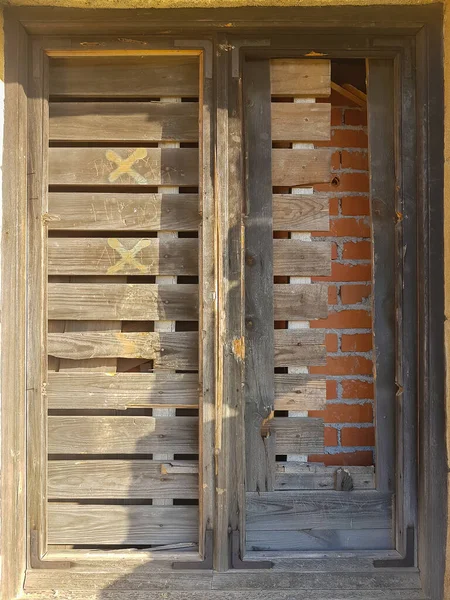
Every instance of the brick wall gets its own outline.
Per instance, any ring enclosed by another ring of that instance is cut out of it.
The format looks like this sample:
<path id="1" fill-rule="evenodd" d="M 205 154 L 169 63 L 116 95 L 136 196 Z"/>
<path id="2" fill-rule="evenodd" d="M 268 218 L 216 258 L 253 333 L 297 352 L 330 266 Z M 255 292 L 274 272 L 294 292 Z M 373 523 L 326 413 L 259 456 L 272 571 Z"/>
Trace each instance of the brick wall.
<path id="1" fill-rule="evenodd" d="M 327 319 L 310 322 L 311 327 L 326 328 L 327 366 L 310 368 L 310 373 L 327 375 L 327 405 L 325 410 L 310 412 L 310 416 L 319 416 L 325 419 L 325 455 L 311 455 L 308 460 L 324 462 L 329 465 L 374 465 L 374 409 L 371 316 L 371 239 L 366 112 L 334 92 L 331 97 L 332 109 L 332 123 L 331 142 L 316 144 L 334 148 L 332 163 L 333 177 L 330 184 L 316 185 L 315 190 L 328 193 L 330 201 L 330 232 L 313 232 L 314 239 L 326 239 L 332 242 L 332 273 L 330 277 L 314 277 L 313 281 L 329 281 L 329 314 Z"/>

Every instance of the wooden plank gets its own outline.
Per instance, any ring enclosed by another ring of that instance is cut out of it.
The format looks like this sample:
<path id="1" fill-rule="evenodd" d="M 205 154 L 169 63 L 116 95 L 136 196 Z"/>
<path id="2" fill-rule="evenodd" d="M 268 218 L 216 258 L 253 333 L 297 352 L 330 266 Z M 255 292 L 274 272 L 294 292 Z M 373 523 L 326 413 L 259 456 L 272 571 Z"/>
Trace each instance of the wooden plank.
<path id="1" fill-rule="evenodd" d="M 155 238 L 48 238 L 48 266 L 50 275 L 154 275 L 162 274 L 167 275 L 198 275 L 198 239 L 183 239 L 159 240 Z"/>
<path id="2" fill-rule="evenodd" d="M 331 157 L 332 151 L 326 148 L 316 149 L 294 149 L 276 148 L 272 150 L 272 182 L 273 186 L 286 186 L 290 187 L 303 186 L 330 182 L 332 176 L 331 171 Z"/>
<path id="3" fill-rule="evenodd" d="M 326 364 L 325 334 L 323 330 L 315 329 L 300 329 L 298 330 L 275 330 L 275 343 L 274 347 L 275 361 L 275 367 L 294 367 L 302 365 L 322 365 Z"/>
<path id="4" fill-rule="evenodd" d="M 289 410 L 294 411 L 319 410 L 325 406 L 326 400 L 326 379 L 305 374 L 297 374 L 274 374 L 275 388 L 275 410 Z"/>
<path id="5" fill-rule="evenodd" d="M 198 453 L 198 417 L 163 417 L 157 418 L 144 416 L 132 417 L 119 416 L 103 417 L 89 415 L 87 416 L 50 416 L 48 429 L 49 439 L 49 454 L 145 454 L 157 452 L 186 453 Z"/>
<path id="6" fill-rule="evenodd" d="M 246 328 L 245 351 L 245 429 L 246 491 L 267 491 L 273 489 L 275 458 L 275 445 L 274 436 L 261 436 L 261 426 L 274 409 L 274 326 L 273 245 L 271 158 L 272 153 L 271 132 L 270 61 L 265 59 L 246 62 L 244 76 L 244 91 L 246 150 L 246 183 L 245 278 L 245 324 Z"/>
<path id="7" fill-rule="evenodd" d="M 122 186 L 126 185 L 173 186 L 197 186 L 199 177 L 198 156 L 198 148 L 163 148 L 121 147 L 117 148 L 73 147 L 66 148 L 52 147 L 49 151 L 49 185 L 107 185 Z M 309 157 L 308 162 L 314 161 L 314 157 Z"/>
<path id="8" fill-rule="evenodd" d="M 306 529 L 328 530 L 337 529 L 388 529 L 392 523 L 392 494 L 373 491 L 354 491 L 350 492 L 336 491 L 324 491 L 319 494 L 315 491 L 277 491 L 258 494 L 251 492 L 246 494 L 246 531 L 292 531 Z"/>
<path id="9" fill-rule="evenodd" d="M 159 373 L 49 373 L 46 389 L 49 409 L 108 409 L 123 410 L 134 407 L 173 407 L 198 408 L 199 386 L 197 374 L 181 373 Z"/>
<path id="10" fill-rule="evenodd" d="M 147 194 L 66 192 L 50 192 L 48 197 L 49 213 L 46 218 L 50 230 L 108 231 L 106 230 L 143 231 L 173 230 L 180 231 L 194 231 L 198 229 L 200 219 L 197 194 L 161 194 L 151 193 Z"/>
<path id="11" fill-rule="evenodd" d="M 49 104 L 50 118 L 50 141 L 60 141 L 131 142 L 129 143 L 166 141 L 195 142 L 199 140 L 199 112 L 198 103 L 190 102 L 169 103 L 151 102 L 53 102 Z"/>
<path id="12" fill-rule="evenodd" d="M 329 242 L 319 242 L 315 241 L 309 242 L 299 240 L 273 239 L 274 255 L 274 275 L 293 276 L 327 276 L 331 274 L 331 247 Z"/>
<path id="13" fill-rule="evenodd" d="M 358 95 L 355 94 L 351 91 L 342 86 L 341 86 L 334 82 L 331 82 L 331 89 L 341 95 L 355 104 L 360 107 L 365 108 L 367 105 L 367 101 L 363 99 Z"/>
<path id="14" fill-rule="evenodd" d="M 153 368 L 187 370 L 198 370 L 198 332 L 139 332 L 135 333 L 105 332 L 73 332 L 69 333 L 49 333 L 48 338 L 48 351 L 51 356 L 74 360 L 79 360 L 95 358 L 141 358 L 154 361 Z M 281 349 L 280 354 L 296 356 L 296 352 Z"/>
<path id="15" fill-rule="evenodd" d="M 300 417 L 276 417 L 269 420 L 263 428 L 271 433 L 269 437 L 275 438 L 276 454 L 305 454 L 322 453 L 324 449 L 324 434 L 323 419 L 318 418 Z"/>
<path id="16" fill-rule="evenodd" d="M 330 95 L 331 72 L 331 61 L 322 59 L 283 59 L 271 59 L 271 92 L 273 96 L 288 96 L 326 97 Z"/>
<path id="17" fill-rule="evenodd" d="M 336 472 L 339 467 L 328 466 L 312 463 L 307 464 L 296 462 L 277 462 L 276 467 L 276 490 L 334 490 L 336 481 Z M 350 473 L 355 490 L 362 490 L 375 489 L 375 471 L 373 466 L 349 466 L 344 469 Z"/>
<path id="18" fill-rule="evenodd" d="M 101 97 L 124 97 L 143 98 L 166 96 L 198 97 L 199 91 L 199 61 L 197 56 L 109 56 L 54 58 L 50 60 L 50 96 Z"/>
<path id="19" fill-rule="evenodd" d="M 322 141 L 330 139 L 331 114 L 331 104 L 325 103 L 282 103 L 271 103 L 272 141 L 284 141 L 303 142 Z"/>
<path id="20" fill-rule="evenodd" d="M 96 460 L 82 461 L 58 460 L 48 462 L 48 496 L 50 500 L 61 499 L 123 498 L 128 499 L 142 499 L 169 498 L 198 499 L 198 467 L 193 474 L 190 464 L 184 474 L 181 466 L 178 467 L 178 473 L 168 472 L 164 464 L 146 460 Z"/>
<path id="21" fill-rule="evenodd" d="M 198 286 L 193 284 L 156 285 L 152 284 L 123 284 L 91 283 L 82 284 L 72 283 L 50 283 L 48 287 L 48 318 L 56 320 L 66 319 L 73 320 L 129 320 L 138 321 L 171 319 L 181 321 L 193 321 L 198 320 Z"/>
<path id="22" fill-rule="evenodd" d="M 329 196 L 318 193 L 309 195 L 299 194 L 273 194 L 273 227 L 275 231 L 329 231 Z"/>
<path id="23" fill-rule="evenodd" d="M 273 293 L 274 299 L 274 318 L 277 320 L 308 320 L 313 319 L 326 318 L 328 313 L 328 286 L 324 284 L 275 284 Z"/>
<path id="24" fill-rule="evenodd" d="M 107 544 L 121 544 L 125 545 L 138 544 L 162 544 L 198 541 L 198 506 L 159 506 L 137 505 L 124 506 L 112 505 L 82 505 L 51 502 L 48 506 L 49 544 L 92 544 L 96 545 Z"/>

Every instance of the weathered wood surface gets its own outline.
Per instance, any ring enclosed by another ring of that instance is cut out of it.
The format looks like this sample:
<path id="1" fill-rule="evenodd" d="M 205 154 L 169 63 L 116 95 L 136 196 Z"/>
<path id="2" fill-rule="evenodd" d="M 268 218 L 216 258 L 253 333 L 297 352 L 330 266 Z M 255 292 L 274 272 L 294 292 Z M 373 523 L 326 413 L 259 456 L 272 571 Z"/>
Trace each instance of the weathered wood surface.
<path id="1" fill-rule="evenodd" d="M 331 247 L 329 242 L 322 242 L 314 241 L 310 242 L 299 240 L 273 239 L 274 253 L 274 275 L 291 276 L 327 276 L 331 274 Z"/>
<path id="2" fill-rule="evenodd" d="M 285 462 L 276 462 L 276 480 L 275 490 L 335 490 L 336 480 L 336 472 L 339 467 L 327 466 L 313 463 Z M 373 466 L 351 466 L 345 468 L 350 474 L 352 478 L 355 490 L 375 489 L 375 472 Z"/>
<path id="3" fill-rule="evenodd" d="M 175 407 L 198 408 L 199 390 L 198 374 L 191 373 L 159 373 L 49 373 L 46 389 L 49 409 L 110 409 L 123 410 L 134 407 Z"/>
<path id="4" fill-rule="evenodd" d="M 332 151 L 324 148 L 320 149 L 292 149 L 276 148 L 272 150 L 272 182 L 273 186 L 286 186 L 291 187 L 321 183 L 325 183 L 331 181 L 331 157 Z"/>
<path id="5" fill-rule="evenodd" d="M 183 461 L 178 462 L 175 473 L 170 464 L 146 460 L 90 460 L 86 461 L 58 460 L 48 462 L 48 499 L 64 499 L 119 498 L 130 499 L 173 498 L 198 499 L 198 464 L 187 463 L 183 470 Z"/>
<path id="6" fill-rule="evenodd" d="M 272 141 L 310 142 L 315 141 L 330 140 L 331 105 L 326 103 L 282 103 L 271 103 Z"/>
<path id="7" fill-rule="evenodd" d="M 193 321 L 198 320 L 198 286 L 193 284 L 156 285 L 152 284 L 121 284 L 89 283 L 85 284 L 67 283 L 50 283 L 48 287 L 48 319 L 87 320 L 132 320 L 136 321 L 155 320 L 166 320 Z"/>
<path id="8" fill-rule="evenodd" d="M 48 507 L 49 544 L 126 544 L 167 544 L 171 542 L 198 542 L 198 506 L 160 506 L 138 505 L 123 506 L 115 505 L 82 505 L 51 502 Z"/>
<path id="9" fill-rule="evenodd" d="M 198 370 L 198 332 L 144 332 L 118 333 L 110 332 L 75 332 L 73 333 L 49 333 L 48 338 L 48 351 L 51 356 L 74 360 L 97 358 L 140 358 L 154 361 L 154 368 L 184 370 Z"/>
<path id="10" fill-rule="evenodd" d="M 276 284 L 273 286 L 274 306 L 274 318 L 277 320 L 308 320 L 313 319 L 326 318 L 328 311 L 328 286 L 323 284 Z"/>
<path id="11" fill-rule="evenodd" d="M 103 417 L 87 415 L 89 416 L 50 416 L 48 428 L 49 444 L 49 454 L 124 454 L 173 453 L 198 453 L 198 417 L 131 417 L 119 416 Z"/>
<path id="12" fill-rule="evenodd" d="M 125 185 L 174 186 L 197 186 L 199 181 L 198 148 L 163 148 L 127 147 L 110 148 L 78 147 L 51 147 L 49 151 L 49 185 L 106 185 L 121 186 Z M 307 158 L 308 164 L 315 162 L 315 157 Z"/>
<path id="13" fill-rule="evenodd" d="M 313 195 L 293 194 L 273 194 L 273 230 L 278 231 L 327 231 L 329 228 L 329 197 L 323 194 L 318 193 Z"/>
<path id="14" fill-rule="evenodd" d="M 315 329 L 305 329 L 301 330 L 275 330 L 275 341 L 274 350 L 276 367 L 293 367 L 303 365 L 319 365 L 326 364 L 325 334 L 323 330 Z"/>
<path id="15" fill-rule="evenodd" d="M 104 56 L 89 57 L 54 58 L 50 60 L 50 96 L 109 97 L 157 98 L 164 96 L 198 97 L 199 91 L 199 59 L 194 56 L 125 56 Z"/>
<path id="16" fill-rule="evenodd" d="M 178 238 L 170 240 L 159 240 L 155 238 L 65 238 L 48 238 L 48 266 L 50 275 L 198 275 L 198 239 Z"/>
<path id="17" fill-rule="evenodd" d="M 50 230 L 70 230 L 93 231 L 122 230 L 126 231 L 137 230 L 150 231 L 169 230 L 184 231 L 197 230 L 200 220 L 198 205 L 199 200 L 197 194 L 163 194 L 151 193 L 147 194 L 66 192 L 50 192 L 48 196 L 48 207 L 49 213 L 46 218 Z"/>
<path id="18" fill-rule="evenodd" d="M 275 388 L 275 410 L 290 410 L 294 411 L 315 410 L 319 410 L 325 406 L 326 400 L 326 382 L 325 378 L 312 376 L 305 374 L 284 374 L 274 374 Z"/>
<path id="19" fill-rule="evenodd" d="M 331 73 L 331 61 L 322 59 L 283 59 L 271 59 L 271 92 L 273 96 L 288 97 L 298 96 L 315 97 L 326 97 L 330 95 Z"/>
<path id="20" fill-rule="evenodd" d="M 350 492 L 334 491 L 325 491 L 318 495 L 315 491 L 277 491 L 258 494 L 251 492 L 246 493 L 246 531 L 259 530 L 274 531 L 288 531 L 306 529 L 385 529 L 391 527 L 392 517 L 392 495 L 373 491 L 354 491 Z"/>
<path id="21" fill-rule="evenodd" d="M 153 102 L 58 102 L 49 104 L 50 120 L 50 141 L 79 141 L 126 142 L 130 143 L 167 141 L 196 142 L 199 137 L 199 110 L 198 103 L 190 102 L 167 103 Z M 310 120 L 315 128 L 321 121 L 311 114 Z"/>
<path id="22" fill-rule="evenodd" d="M 324 448 L 324 430 L 323 419 L 318 418 L 298 417 L 276 417 L 269 420 L 264 427 L 270 433 L 270 437 L 275 437 L 276 454 L 305 454 L 322 453 Z M 247 520 L 249 515 L 247 513 Z"/>

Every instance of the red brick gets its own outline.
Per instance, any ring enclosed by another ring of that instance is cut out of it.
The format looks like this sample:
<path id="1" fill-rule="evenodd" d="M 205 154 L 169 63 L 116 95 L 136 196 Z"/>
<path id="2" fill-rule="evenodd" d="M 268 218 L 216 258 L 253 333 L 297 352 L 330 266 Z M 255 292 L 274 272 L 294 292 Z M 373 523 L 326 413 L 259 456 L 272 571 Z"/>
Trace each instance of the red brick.
<path id="1" fill-rule="evenodd" d="M 331 167 L 332 171 L 336 171 L 340 170 L 341 166 L 341 155 L 340 151 L 337 151 L 332 154 L 331 161 Z"/>
<path id="2" fill-rule="evenodd" d="M 336 334 L 326 334 L 326 348 L 327 352 L 337 352 L 338 350 L 338 338 Z"/>
<path id="3" fill-rule="evenodd" d="M 328 286 L 328 304 L 331 305 L 336 305 L 337 303 L 337 287 L 332 285 Z"/>
<path id="4" fill-rule="evenodd" d="M 360 242 L 348 242 L 344 243 L 343 252 L 343 259 L 356 260 L 370 260 L 372 256 L 371 247 L 371 241 L 362 241 Z"/>
<path id="5" fill-rule="evenodd" d="M 338 444 L 338 439 L 337 430 L 331 427 L 325 427 L 324 430 L 324 445 L 327 446 L 337 446 Z M 368 446 L 372 444 L 364 444 L 364 445 Z M 363 445 L 361 444 L 353 444 L 356 445 Z"/>
<path id="6" fill-rule="evenodd" d="M 370 466 L 374 464 L 373 459 L 373 453 L 370 451 L 357 451 L 355 452 L 336 454 L 317 454 L 309 455 L 308 461 L 313 462 L 318 462 L 323 463 L 327 466 L 346 466 L 350 465 L 355 466 Z"/>
<path id="7" fill-rule="evenodd" d="M 350 356 L 334 357 L 328 355 L 326 365 L 322 366 L 310 366 L 310 374 L 318 374 L 339 376 L 340 375 L 373 375 L 373 365 L 371 360 L 361 356 Z"/>
<path id="8" fill-rule="evenodd" d="M 329 199 L 329 214 L 332 216 L 337 216 L 339 213 L 339 199 L 335 197 Z"/>
<path id="9" fill-rule="evenodd" d="M 347 216 L 366 216 L 370 215 L 370 206 L 368 197 L 358 196 L 346 196 L 341 199 L 342 215 Z"/>
<path id="10" fill-rule="evenodd" d="M 345 399 L 374 399 L 374 388 L 373 383 L 369 382 L 354 380 L 343 380 L 342 383 L 342 397 Z"/>
<path id="11" fill-rule="evenodd" d="M 341 300 L 343 304 L 356 304 L 362 302 L 363 299 L 370 297 L 371 293 L 371 285 L 342 285 L 340 289 Z"/>
<path id="12" fill-rule="evenodd" d="M 344 121 L 345 125 L 354 126 L 367 126 L 367 113 L 365 110 L 349 109 L 344 110 Z"/>
<path id="13" fill-rule="evenodd" d="M 351 237 L 366 238 L 370 236 L 370 227 L 364 218 L 332 218 L 330 221 L 330 231 L 322 231 L 312 232 L 312 236 L 327 237 Z"/>
<path id="14" fill-rule="evenodd" d="M 313 328 L 340 329 L 367 329 L 372 327 L 372 321 L 370 312 L 366 310 L 343 310 L 336 312 L 330 312 L 327 318 L 315 320 L 310 322 L 310 326 Z"/>
<path id="15" fill-rule="evenodd" d="M 343 112 L 341 108 L 332 108 L 331 111 L 331 126 L 338 126 L 343 124 Z"/>
<path id="16" fill-rule="evenodd" d="M 318 276 L 312 277 L 312 281 L 341 281 L 345 282 L 356 281 L 371 281 L 371 263 L 366 264 L 350 265 L 339 263 L 334 261 L 331 265 L 331 276 Z"/>
<path id="17" fill-rule="evenodd" d="M 364 404 L 328 404 L 324 410 L 316 411 L 309 411 L 309 416 L 323 418 L 326 423 L 373 423 L 373 409 L 371 403 L 366 403 Z"/>
<path id="18" fill-rule="evenodd" d="M 367 133 L 362 130 L 357 130 L 341 128 L 336 128 L 331 131 L 331 141 L 316 142 L 316 146 L 321 146 L 341 148 L 367 148 L 368 144 L 368 140 Z"/>
<path id="19" fill-rule="evenodd" d="M 366 334 L 355 334 L 351 335 L 347 334 L 343 334 L 342 338 L 341 349 L 344 352 L 369 352 L 372 348 L 372 334 L 368 333 Z"/>
<path id="20" fill-rule="evenodd" d="M 338 258 L 337 247 L 336 243 L 331 243 L 331 259 L 334 260 Z"/>
<path id="21" fill-rule="evenodd" d="M 351 428 L 343 428 L 341 431 L 341 442 L 342 446 L 371 446 L 375 445 L 375 432 L 373 427 L 365 428 L 359 428 L 353 427 Z"/>
<path id="22" fill-rule="evenodd" d="M 362 170 L 367 171 L 369 167 L 368 162 L 368 155 L 366 152 L 354 151 L 356 152 L 351 152 L 344 150 L 341 153 L 341 168 L 346 169 Z"/>
<path id="23" fill-rule="evenodd" d="M 326 383 L 326 399 L 329 400 L 333 400 L 337 398 L 337 381 L 335 380 L 327 380 Z"/>
<path id="24" fill-rule="evenodd" d="M 330 183 L 316 184 L 313 189 L 320 192 L 354 192 L 369 193 L 369 178 L 367 173 L 355 172 L 353 173 L 345 173 L 330 175 Z"/>

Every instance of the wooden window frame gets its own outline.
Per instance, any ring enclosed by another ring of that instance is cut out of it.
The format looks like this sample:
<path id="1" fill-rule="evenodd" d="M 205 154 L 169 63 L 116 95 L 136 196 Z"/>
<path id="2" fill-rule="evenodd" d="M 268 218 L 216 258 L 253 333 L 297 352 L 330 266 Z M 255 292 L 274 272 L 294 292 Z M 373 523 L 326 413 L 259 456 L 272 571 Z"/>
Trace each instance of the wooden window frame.
<path id="1" fill-rule="evenodd" d="M 446 526 L 445 371 L 443 332 L 443 129 L 442 8 L 437 5 L 421 7 L 183 10 L 130 11 L 28 8 L 5 9 L 6 41 L 6 94 L 3 203 L 2 272 L 3 316 L 2 343 L 2 527 L 3 597 L 8 600 L 20 592 L 27 563 L 26 495 L 29 491 L 26 454 L 27 387 L 25 378 L 27 317 L 27 189 L 40 196 L 34 163 L 27 163 L 27 118 L 42 111 L 42 90 L 28 86 L 30 52 L 42 47 L 43 37 L 52 36 L 63 47 L 74 49 L 72 37 L 81 35 L 89 45 L 112 44 L 111 49 L 125 48 L 116 35 L 129 35 L 128 48 L 137 48 L 131 36 L 164 36 L 168 26 L 177 38 L 203 39 L 214 43 L 216 115 L 208 115 L 216 130 L 215 194 L 216 198 L 216 252 L 219 306 L 223 307 L 216 325 L 216 417 L 221 426 L 215 429 L 216 481 L 215 507 L 209 506 L 215 533 L 214 565 L 218 572 L 229 567 L 229 530 L 240 530 L 239 511 L 243 506 L 242 472 L 244 460 L 236 408 L 240 402 L 243 360 L 237 342 L 244 337 L 242 317 L 242 210 L 244 194 L 244 167 L 241 149 L 242 82 L 239 76 L 243 52 L 263 54 L 268 48 L 302 58 L 316 52 L 328 58 L 354 57 L 387 62 L 392 66 L 395 128 L 391 146 L 397 150 L 399 181 L 389 181 L 391 196 L 396 194 L 398 222 L 402 235 L 396 238 L 403 260 L 404 283 L 412 291 L 402 297 L 403 326 L 398 330 L 396 355 L 402 357 L 402 379 L 398 384 L 397 440 L 402 440 L 396 454 L 404 475 L 396 481 L 398 513 L 397 547 L 398 568 L 419 565 L 423 590 L 434 600 L 443 598 Z M 369 570 L 370 559 L 347 558 L 362 571 Z M 413 525 L 415 544 L 408 543 L 408 526 Z M 36 130 L 35 144 L 38 149 L 44 133 Z M 307 568 L 304 559 L 298 558 L 295 569 Z M 372 156 L 381 150 L 371 146 Z M 351 582 L 350 572 L 341 573 Z"/>

